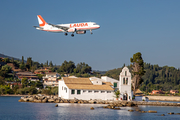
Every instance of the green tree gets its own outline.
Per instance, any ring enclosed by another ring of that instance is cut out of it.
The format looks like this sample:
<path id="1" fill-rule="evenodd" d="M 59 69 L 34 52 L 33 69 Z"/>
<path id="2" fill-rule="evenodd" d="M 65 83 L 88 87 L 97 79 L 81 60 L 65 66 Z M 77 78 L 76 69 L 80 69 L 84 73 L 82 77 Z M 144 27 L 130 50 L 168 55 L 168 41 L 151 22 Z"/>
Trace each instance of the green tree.
<path id="1" fill-rule="evenodd" d="M 19 88 L 19 86 L 18 85 L 14 85 L 16 86 L 12 86 L 14 87 L 12 88 L 14 93 L 16 93 Z"/>
<path id="2" fill-rule="evenodd" d="M 19 94 L 24 95 L 25 93 L 24 89 L 17 89 L 16 93 Z"/>
<path id="3" fill-rule="evenodd" d="M 35 74 L 37 75 L 39 80 L 42 80 L 44 75 L 42 74 Z"/>
<path id="4" fill-rule="evenodd" d="M 134 94 L 135 92 L 139 87 L 139 86 L 143 81 L 142 77 L 145 73 L 144 68 L 144 63 L 140 52 L 139 52 L 135 54 L 134 53 L 133 58 L 130 58 L 130 62 L 133 63 L 129 66 L 132 68 L 132 72 L 134 84 L 133 87 L 134 87 L 133 91 L 134 89 Z"/>
<path id="5" fill-rule="evenodd" d="M 29 82 L 27 78 L 23 78 L 21 81 L 23 88 L 28 86 Z"/>
<path id="6" fill-rule="evenodd" d="M 4 77 L 0 76 L 0 85 L 5 85 L 5 82 Z"/>
<path id="7" fill-rule="evenodd" d="M 6 63 L 10 63 L 10 59 L 8 58 L 4 58 L 4 60 Z"/>
<path id="8" fill-rule="evenodd" d="M 24 56 L 22 56 L 22 59 L 21 64 L 24 64 Z"/>
<path id="9" fill-rule="evenodd" d="M 34 81 L 29 81 L 28 86 L 34 86 L 35 88 L 36 82 Z"/>
<path id="10" fill-rule="evenodd" d="M 37 81 L 35 85 L 35 87 L 42 89 L 43 89 L 43 83 L 39 81 Z"/>
<path id="11" fill-rule="evenodd" d="M 29 71 L 31 69 L 32 65 L 32 59 L 33 58 L 29 57 L 27 59 L 26 65 L 26 69 Z"/>
<path id="12" fill-rule="evenodd" d="M 21 64 L 20 65 L 20 69 L 23 70 L 27 67 L 25 66 L 24 61 L 24 56 L 22 56 Z"/>
<path id="13" fill-rule="evenodd" d="M 42 90 L 42 94 L 51 95 L 52 93 L 51 92 L 51 88 L 47 88 Z"/>
<path id="14" fill-rule="evenodd" d="M 92 69 L 89 65 L 84 62 L 83 63 L 81 62 L 77 64 L 76 67 L 76 72 L 83 74 L 86 73 L 90 73 Z"/>
<path id="15" fill-rule="evenodd" d="M 0 93 L 3 94 L 13 94 L 13 90 L 9 88 L 11 87 L 8 85 L 0 85 Z"/>
<path id="16" fill-rule="evenodd" d="M 54 87 L 51 89 L 51 93 L 55 95 L 58 95 L 58 87 Z"/>
<path id="17" fill-rule="evenodd" d="M 75 67 L 75 63 L 71 61 L 67 62 L 65 59 L 64 64 L 63 62 L 61 66 L 58 71 L 58 72 L 69 73 L 73 73 L 73 71 Z"/>
<path id="18" fill-rule="evenodd" d="M 20 68 L 19 67 L 21 63 L 19 60 L 14 60 L 13 63 L 16 68 Z"/>
<path id="19" fill-rule="evenodd" d="M 8 77 L 8 73 L 11 72 L 11 67 L 7 65 L 6 65 L 2 66 L 2 67 L 0 71 L 0 76 L 4 77 L 4 78 Z"/>
<path id="20" fill-rule="evenodd" d="M 5 89 L 4 85 L 0 85 L 0 95 L 3 94 L 4 94 L 5 90 Z"/>
<path id="21" fill-rule="evenodd" d="M 117 99 L 118 99 L 120 95 L 120 91 L 118 90 L 114 92 L 115 97 L 114 95 L 114 97 Z"/>
<path id="22" fill-rule="evenodd" d="M 53 67 L 53 65 L 52 61 L 50 61 L 49 66 L 52 67 Z"/>
<path id="23" fill-rule="evenodd" d="M 48 61 L 48 60 L 44 63 L 44 67 L 48 67 L 49 66 Z"/>
<path id="24" fill-rule="evenodd" d="M 30 95 L 37 94 L 37 89 L 33 86 L 32 85 L 29 89 L 29 91 L 28 91 Z"/>
<path id="25" fill-rule="evenodd" d="M 23 64 L 21 63 L 19 68 L 22 70 L 25 70 L 26 67 L 25 64 Z"/>

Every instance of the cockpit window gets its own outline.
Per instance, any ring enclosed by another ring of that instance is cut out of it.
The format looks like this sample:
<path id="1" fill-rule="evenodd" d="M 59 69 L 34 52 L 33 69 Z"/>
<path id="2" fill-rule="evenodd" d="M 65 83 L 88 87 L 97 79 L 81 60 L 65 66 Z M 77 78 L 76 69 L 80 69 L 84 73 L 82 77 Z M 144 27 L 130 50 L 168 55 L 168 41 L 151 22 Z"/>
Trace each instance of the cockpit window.
<path id="1" fill-rule="evenodd" d="M 93 25 L 98 25 L 95 23 L 93 23 Z"/>

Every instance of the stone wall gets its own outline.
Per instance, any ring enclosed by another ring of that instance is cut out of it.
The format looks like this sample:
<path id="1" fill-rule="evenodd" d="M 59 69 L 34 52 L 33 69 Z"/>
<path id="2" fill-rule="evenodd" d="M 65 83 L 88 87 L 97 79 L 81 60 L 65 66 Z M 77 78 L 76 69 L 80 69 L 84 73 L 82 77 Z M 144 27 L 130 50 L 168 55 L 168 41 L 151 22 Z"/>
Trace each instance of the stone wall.
<path id="1" fill-rule="evenodd" d="M 149 100 L 162 101 L 180 101 L 180 97 L 178 96 L 146 96 L 150 99 Z"/>

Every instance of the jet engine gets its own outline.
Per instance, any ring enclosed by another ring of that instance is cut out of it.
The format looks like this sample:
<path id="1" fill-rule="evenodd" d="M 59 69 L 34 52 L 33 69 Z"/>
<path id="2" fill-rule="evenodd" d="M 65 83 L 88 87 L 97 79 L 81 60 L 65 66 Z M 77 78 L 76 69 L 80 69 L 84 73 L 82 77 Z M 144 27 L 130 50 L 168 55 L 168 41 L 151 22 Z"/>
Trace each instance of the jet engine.
<path id="1" fill-rule="evenodd" d="M 76 31 L 76 34 L 85 34 L 87 32 L 85 31 Z"/>
<path id="2" fill-rule="evenodd" d="M 73 32 L 73 34 L 76 30 L 76 28 L 71 28 L 67 30 L 69 31 L 67 32 Z"/>

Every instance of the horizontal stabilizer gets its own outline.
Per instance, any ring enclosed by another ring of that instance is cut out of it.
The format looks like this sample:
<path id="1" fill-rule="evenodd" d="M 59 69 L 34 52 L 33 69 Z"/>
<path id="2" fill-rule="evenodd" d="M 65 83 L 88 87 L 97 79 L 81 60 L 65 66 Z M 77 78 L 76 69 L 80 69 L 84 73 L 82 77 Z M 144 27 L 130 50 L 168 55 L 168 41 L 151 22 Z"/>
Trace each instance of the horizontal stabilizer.
<path id="1" fill-rule="evenodd" d="M 32 26 L 35 27 L 37 29 L 42 30 L 43 28 L 36 26 Z"/>

